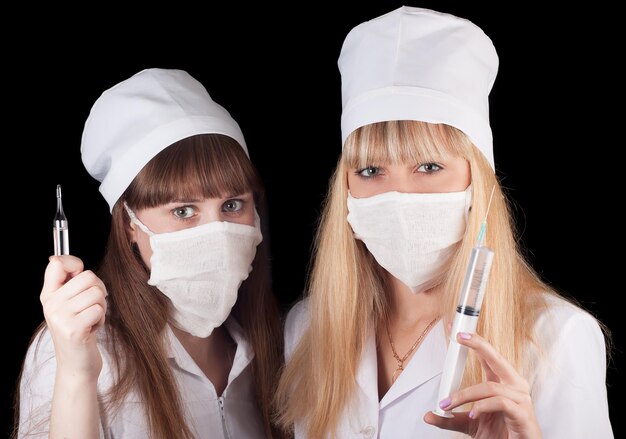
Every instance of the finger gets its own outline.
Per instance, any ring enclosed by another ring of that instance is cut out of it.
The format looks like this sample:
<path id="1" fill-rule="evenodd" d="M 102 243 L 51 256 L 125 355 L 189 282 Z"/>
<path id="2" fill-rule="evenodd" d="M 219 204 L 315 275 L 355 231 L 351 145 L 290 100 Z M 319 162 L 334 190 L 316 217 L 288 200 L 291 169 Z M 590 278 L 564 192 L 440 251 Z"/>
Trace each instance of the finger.
<path id="1" fill-rule="evenodd" d="M 89 336 L 104 320 L 105 310 L 100 304 L 94 304 L 68 319 L 63 319 L 58 316 L 53 317 L 58 321 L 49 323 L 53 337 L 57 341 L 61 336 L 61 339 L 67 340 L 84 342 Z"/>
<path id="2" fill-rule="evenodd" d="M 487 370 L 491 370 L 498 378 L 497 381 L 502 381 L 510 383 L 518 383 L 523 382 L 523 379 L 506 359 L 490 344 L 483 338 L 477 334 L 462 333 L 458 333 L 456 338 L 459 343 L 472 349 L 483 360 Z"/>
<path id="3" fill-rule="evenodd" d="M 106 310 L 106 292 L 98 286 L 92 286 L 73 297 L 68 301 L 67 305 L 69 312 L 77 314 L 95 304 L 98 304 Z"/>
<path id="4" fill-rule="evenodd" d="M 487 381 L 491 381 L 500 382 L 501 380 L 499 376 L 493 371 L 485 359 L 479 355 L 476 355 L 477 358 L 482 368 L 485 373 L 485 376 Z"/>
<path id="5" fill-rule="evenodd" d="M 517 437 L 541 437 L 541 432 L 535 414 L 532 402 L 529 395 L 526 403 L 518 404 L 511 400 L 500 397 L 496 397 L 485 399 L 474 404 L 469 414 L 474 426 L 483 415 L 497 415 L 503 417 L 510 435 Z"/>
<path id="6" fill-rule="evenodd" d="M 73 256 L 67 255 L 65 256 L 51 256 L 45 272 L 42 290 L 40 297 L 43 303 L 47 300 L 51 292 L 56 291 L 66 283 L 68 279 L 83 271 L 83 262 L 78 258 Z"/>
<path id="7" fill-rule="evenodd" d="M 54 298 L 59 301 L 67 301 L 87 290 L 93 287 L 99 288 L 106 294 L 106 288 L 101 279 L 90 270 L 86 270 L 76 275 L 65 283 L 62 287 L 57 290 Z"/>
<path id="8" fill-rule="evenodd" d="M 87 308 L 79 313 L 76 317 L 76 322 L 77 327 L 84 328 L 89 328 L 89 331 L 92 332 L 105 323 L 106 308 L 101 305 L 102 304 L 97 303 Z"/>
<path id="9" fill-rule="evenodd" d="M 512 422 L 517 425 L 521 426 L 529 422 L 529 419 L 533 417 L 532 408 L 532 404 L 520 404 L 512 400 L 502 396 L 494 396 L 477 402 L 473 405 L 469 415 L 473 419 L 477 419 L 482 415 L 492 413 L 502 414 L 507 417 L 509 421 L 507 423 Z"/>
<path id="10" fill-rule="evenodd" d="M 491 381 L 487 381 L 468 387 L 455 392 L 449 397 L 451 402 L 448 406 L 443 408 L 447 411 L 471 402 L 476 403 L 493 397 L 504 398 L 518 404 L 520 404 L 528 401 L 530 397 L 529 394 L 519 390 L 509 385 Z"/>
<path id="11" fill-rule="evenodd" d="M 442 429 L 451 430 L 467 434 L 469 432 L 470 420 L 468 416 L 468 412 L 455 412 L 454 417 L 450 418 L 439 416 L 431 412 L 427 412 L 423 418 L 426 423 L 438 427 Z"/>
<path id="12" fill-rule="evenodd" d="M 500 378 L 492 369 L 489 365 L 485 358 L 477 352 L 476 356 L 482 368 L 485 373 L 486 378 L 488 381 L 492 381 L 501 382 Z M 456 334 L 457 339 L 461 344 L 465 344 L 467 347 L 467 343 L 463 343 L 463 341 L 467 342 L 468 338 L 466 337 L 480 337 L 476 334 L 472 334 L 463 332 L 460 332 Z"/>

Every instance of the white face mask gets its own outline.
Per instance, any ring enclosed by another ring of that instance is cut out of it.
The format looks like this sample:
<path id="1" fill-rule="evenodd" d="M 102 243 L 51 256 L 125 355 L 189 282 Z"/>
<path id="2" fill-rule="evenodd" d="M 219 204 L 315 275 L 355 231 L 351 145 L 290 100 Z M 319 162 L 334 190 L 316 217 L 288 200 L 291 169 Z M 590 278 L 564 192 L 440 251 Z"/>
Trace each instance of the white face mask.
<path id="1" fill-rule="evenodd" d="M 195 336 L 204 338 L 210 335 L 215 327 L 220 326 L 227 318 L 236 301 L 239 288 L 252 269 L 251 265 L 256 253 L 256 248 L 262 240 L 258 216 L 255 210 L 255 226 L 226 222 L 216 221 L 179 231 L 155 234 L 139 221 L 131 210 L 126 206 L 127 211 L 132 221 L 142 230 L 150 236 L 150 243 L 153 253 L 151 259 L 151 274 L 147 284 L 155 286 L 171 300 L 174 308 L 172 318 L 175 326 Z"/>
<path id="2" fill-rule="evenodd" d="M 389 192 L 366 198 L 353 198 L 349 193 L 347 203 L 349 212 L 347 219 L 353 230 L 356 238 L 362 241 L 379 264 L 395 277 L 406 285 L 415 293 L 431 288 L 441 282 L 444 272 L 457 243 L 462 239 L 471 202 L 471 186 L 464 191 L 447 193 L 411 193 Z"/>

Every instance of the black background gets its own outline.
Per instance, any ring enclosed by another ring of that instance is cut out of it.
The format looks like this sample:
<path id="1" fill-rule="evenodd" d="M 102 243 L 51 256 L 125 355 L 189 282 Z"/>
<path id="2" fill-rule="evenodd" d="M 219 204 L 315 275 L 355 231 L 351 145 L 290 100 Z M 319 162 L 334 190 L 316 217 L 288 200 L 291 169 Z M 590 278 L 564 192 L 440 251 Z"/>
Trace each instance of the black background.
<path id="1" fill-rule="evenodd" d="M 304 4 L 287 6 L 235 4 L 199 10 L 182 2 L 133 14 L 110 6 L 93 11 L 32 10 L 5 16 L 5 21 L 15 21 L 17 31 L 3 39 L 4 91 L 4 130 L 3 217 L 8 266 L 3 267 L 5 311 L 4 328 L 7 365 L 2 387 L 2 429 L 8 432 L 12 424 L 10 408 L 16 379 L 30 336 L 42 317 L 39 295 L 48 255 L 52 253 L 51 226 L 55 208 L 55 186 L 62 183 L 65 209 L 70 224 L 72 253 L 84 260 L 87 268 L 94 268 L 103 254 L 109 223 L 108 206 L 98 192 L 98 184 L 83 170 L 79 150 L 83 123 L 99 93 L 146 67 L 182 68 L 203 83 L 215 101 L 226 107 L 242 127 L 252 158 L 264 180 L 268 193 L 275 292 L 286 309 L 301 293 L 308 264 L 312 236 L 327 183 L 340 153 L 340 79 L 336 63 L 344 37 L 353 26 L 399 7 L 403 2 L 383 1 L 375 3 L 337 2 L 337 10 Z M 499 75 L 490 98 L 497 171 L 515 204 L 515 215 L 530 262 L 550 284 L 577 299 L 612 330 L 615 348 L 607 379 L 612 422 L 616 438 L 624 434 L 624 423 L 618 417 L 617 404 L 624 339 L 617 303 L 623 290 L 612 254 L 621 250 L 623 241 L 615 209 L 624 199 L 619 179 L 623 166 L 615 157 L 620 124 L 611 108 L 618 101 L 617 60 L 624 49 L 617 49 L 610 19 L 616 13 L 594 2 L 594 9 L 564 9 L 514 2 L 492 8 L 463 1 L 425 1 L 413 5 L 436 9 L 471 19 L 492 38 L 500 57 Z"/>

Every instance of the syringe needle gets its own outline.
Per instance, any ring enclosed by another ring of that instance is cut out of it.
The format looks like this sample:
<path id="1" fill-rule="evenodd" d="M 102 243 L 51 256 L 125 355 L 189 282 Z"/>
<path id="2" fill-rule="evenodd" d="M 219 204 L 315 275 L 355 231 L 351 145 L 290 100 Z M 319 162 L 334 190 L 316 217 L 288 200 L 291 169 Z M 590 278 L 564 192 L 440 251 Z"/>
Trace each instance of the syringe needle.
<path id="1" fill-rule="evenodd" d="M 486 211 L 485 216 L 481 225 L 477 239 L 477 246 L 483 246 L 486 231 L 487 223 L 487 217 L 490 210 L 493 197 L 495 189 L 495 184 L 492 188 L 491 194 L 489 200 Z"/>

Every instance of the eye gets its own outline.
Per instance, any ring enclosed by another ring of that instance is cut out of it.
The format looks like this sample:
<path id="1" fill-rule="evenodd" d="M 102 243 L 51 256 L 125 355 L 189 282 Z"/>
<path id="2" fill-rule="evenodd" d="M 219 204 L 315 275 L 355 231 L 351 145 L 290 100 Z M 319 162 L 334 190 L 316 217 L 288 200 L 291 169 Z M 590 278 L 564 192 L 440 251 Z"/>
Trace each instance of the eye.
<path id="1" fill-rule="evenodd" d="M 356 171 L 356 174 L 364 178 L 372 178 L 377 176 L 381 174 L 381 169 L 378 167 L 373 166 L 369 166 L 367 167 Z"/>
<path id="2" fill-rule="evenodd" d="M 239 199 L 228 199 L 230 200 L 225 201 L 222 206 L 222 210 L 223 212 L 232 213 L 240 211 L 243 207 L 244 203 L 243 200 Z"/>
<path id="3" fill-rule="evenodd" d="M 176 218 L 184 220 L 192 218 L 196 213 L 195 209 L 191 206 L 180 206 L 180 207 L 173 208 L 172 213 Z"/>
<path id="4" fill-rule="evenodd" d="M 426 163 L 422 164 L 417 168 L 417 172 L 426 173 L 434 173 L 443 169 L 443 167 L 438 164 L 433 162 L 434 163 Z"/>

